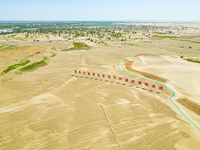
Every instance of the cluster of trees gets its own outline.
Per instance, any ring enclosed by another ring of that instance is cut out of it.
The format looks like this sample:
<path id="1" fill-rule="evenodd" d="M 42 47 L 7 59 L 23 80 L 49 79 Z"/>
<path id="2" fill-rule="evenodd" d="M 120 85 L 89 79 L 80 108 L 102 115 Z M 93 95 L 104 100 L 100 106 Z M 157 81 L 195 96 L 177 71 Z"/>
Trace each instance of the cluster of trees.
<path id="1" fill-rule="evenodd" d="M 50 34 L 55 35 L 62 36 L 69 39 L 71 38 L 82 37 L 86 37 L 104 39 L 109 39 L 107 40 L 116 39 L 120 39 L 122 40 L 131 39 L 131 35 L 136 34 L 138 30 L 147 30 L 151 28 L 151 29 L 156 27 L 146 26 L 127 25 L 121 24 L 117 24 L 114 22 L 108 22 L 110 21 L 104 22 L 90 22 L 86 21 L 82 22 L 75 21 L 77 22 L 67 22 L 63 21 L 57 22 L 42 22 L 32 21 L 34 22 L 28 21 L 30 22 L 0 22 L 0 29 L 11 29 L 15 33 L 26 33 L 26 38 L 31 37 L 35 34 L 44 34 L 47 38 Z M 8 34 L 10 33 L 5 33 Z"/>

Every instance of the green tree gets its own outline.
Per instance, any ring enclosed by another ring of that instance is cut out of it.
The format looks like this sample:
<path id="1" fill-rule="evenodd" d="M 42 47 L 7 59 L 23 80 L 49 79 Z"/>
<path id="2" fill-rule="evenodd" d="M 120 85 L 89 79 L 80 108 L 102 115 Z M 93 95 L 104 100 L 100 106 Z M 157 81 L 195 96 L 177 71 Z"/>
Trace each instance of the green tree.
<path id="1" fill-rule="evenodd" d="M 25 36 L 27 39 L 29 37 L 29 33 L 28 32 Z"/>

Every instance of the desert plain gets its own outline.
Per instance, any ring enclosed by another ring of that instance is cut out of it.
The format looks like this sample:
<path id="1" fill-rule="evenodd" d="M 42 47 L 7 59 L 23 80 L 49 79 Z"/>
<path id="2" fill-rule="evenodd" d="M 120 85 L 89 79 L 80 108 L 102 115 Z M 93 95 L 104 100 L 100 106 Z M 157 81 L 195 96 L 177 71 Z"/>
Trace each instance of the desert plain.
<path id="1" fill-rule="evenodd" d="M 185 59 L 192 58 L 196 60 L 200 60 L 200 29 L 193 25 L 180 35 L 174 35 L 184 37 L 184 39 L 179 40 L 166 37 L 162 38 L 158 36 L 144 38 L 125 41 L 110 40 L 95 42 L 86 42 L 90 49 L 61 51 L 73 47 L 73 43 L 67 41 L 61 37 L 57 37 L 53 36 L 48 39 L 44 37 L 40 37 L 38 42 L 33 41 L 30 37 L 25 40 L 8 38 L 9 35 L 0 35 L 0 46 L 16 45 L 17 49 L 10 49 L 0 50 L 0 149 L 26 150 L 31 149 L 62 149 L 67 150 L 94 149 L 104 150 L 102 149 L 145 150 L 170 150 L 174 149 L 183 150 L 189 149 L 196 150 L 200 149 L 200 77 L 200 63 L 191 62 Z M 25 58 L 31 61 L 27 65 L 42 61 L 44 57 L 48 57 L 48 63 L 32 69 L 23 71 L 23 66 L 19 66 L 12 70 L 6 73 L 1 73 L 12 65 L 21 63 L 19 62 Z M 160 90 L 158 88 L 160 84 L 146 78 L 153 79 L 167 86 Z M 169 98 L 174 94 L 170 89 L 177 93 L 170 100 Z M 183 113 L 195 124 L 193 124 L 181 113 Z M 87 75 L 88 71 L 96 75 Z M 134 84 L 130 82 L 131 78 L 135 80 Z M 75 73 L 74 70 L 81 71 L 81 73 Z M 142 85 L 138 85 L 138 81 L 142 81 Z M 144 85 L 145 82 L 149 84 L 148 87 Z M 111 80 L 106 76 L 111 75 Z M 120 76 L 124 80 L 118 80 Z M 125 82 L 126 77 L 130 81 Z M 151 87 L 154 83 L 156 88 Z M 16 36 L 23 36 L 23 34 L 19 34 Z M 128 71 L 126 72 L 119 69 L 119 68 Z M 166 27 L 170 23 L 165 23 Z M 185 57 L 187 56 L 197 56 L 195 57 Z M 96 76 L 99 72 L 100 77 Z M 105 79 L 101 76 L 106 75 Z M 85 76 L 82 71 L 86 72 Z M 116 79 L 112 78 L 116 75 Z M 143 36 L 139 34 L 136 36 Z"/>

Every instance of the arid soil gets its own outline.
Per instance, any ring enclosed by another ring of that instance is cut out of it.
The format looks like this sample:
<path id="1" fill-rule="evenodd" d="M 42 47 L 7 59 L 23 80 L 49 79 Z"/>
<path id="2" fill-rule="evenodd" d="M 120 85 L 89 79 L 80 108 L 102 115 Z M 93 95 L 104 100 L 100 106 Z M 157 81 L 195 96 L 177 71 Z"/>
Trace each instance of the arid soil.
<path id="1" fill-rule="evenodd" d="M 198 115 L 180 103 L 176 102 L 177 99 L 186 97 L 197 104 L 200 104 L 199 98 L 200 94 L 199 78 L 200 70 L 199 64 L 184 60 L 177 56 L 168 56 L 159 54 L 200 55 L 199 44 L 168 39 L 156 40 L 150 41 L 153 43 L 145 43 L 138 41 L 130 42 L 136 46 L 125 45 L 121 42 L 108 42 L 109 48 L 99 44 L 90 44 L 91 50 L 65 51 L 59 51 L 71 46 L 66 42 L 51 43 L 42 41 L 42 38 L 38 44 L 33 43 L 19 42 L 20 49 L 12 50 L 5 50 L 0 52 L 0 73 L 9 66 L 17 63 L 21 59 L 37 52 L 41 52 L 40 54 L 30 57 L 31 63 L 41 61 L 45 55 L 51 59 L 48 65 L 21 73 L 19 71 L 20 67 L 13 70 L 0 77 L 0 141 L 0 149 L 12 149 L 16 150 L 39 149 L 65 149 L 69 150 L 90 149 L 118 149 L 129 150 L 127 149 L 149 150 L 156 149 L 161 150 L 165 149 L 169 150 L 174 149 L 189 149 L 198 150 L 200 146 L 200 133 L 177 109 L 172 103 L 169 98 L 173 93 L 165 87 L 162 93 L 158 88 L 159 84 L 156 83 L 156 87 L 152 92 L 150 87 L 144 87 L 143 83 L 148 81 L 149 85 L 155 84 L 151 81 L 129 74 L 118 69 L 118 63 L 121 57 L 137 53 L 155 53 L 159 55 L 146 55 L 132 56 L 122 60 L 119 65 L 123 68 L 137 74 L 146 75 L 151 78 L 157 79 L 177 92 L 173 99 L 182 111 L 200 127 L 200 120 Z M 117 76 L 117 80 L 94 76 L 90 76 L 79 74 L 75 74 L 74 70 L 98 73 L 113 76 Z M 137 81 L 142 81 L 142 86 L 130 83 L 130 79 L 134 79 Z M 13 44 L 18 44 L 11 41 L 3 41 L 0 43 Z M 124 82 L 125 77 L 129 79 L 128 83 Z M 122 77 L 123 81 L 119 82 L 118 77 Z M 56 57 L 51 57 L 52 53 L 56 53 Z M 192 45 L 193 49 L 186 48 Z M 197 37 L 196 41 L 200 41 Z"/>

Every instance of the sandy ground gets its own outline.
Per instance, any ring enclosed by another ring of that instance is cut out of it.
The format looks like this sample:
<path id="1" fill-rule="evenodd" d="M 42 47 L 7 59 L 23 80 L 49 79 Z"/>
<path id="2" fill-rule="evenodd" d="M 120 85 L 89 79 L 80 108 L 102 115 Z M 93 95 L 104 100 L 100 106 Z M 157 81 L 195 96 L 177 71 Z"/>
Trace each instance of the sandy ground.
<path id="1" fill-rule="evenodd" d="M 109 43 L 110 47 L 105 47 L 101 45 L 92 45 L 92 50 L 70 51 L 58 51 L 66 44 L 62 43 L 42 43 L 38 45 L 40 48 L 35 47 L 35 53 L 42 47 L 46 48 L 42 56 L 48 56 L 53 52 L 58 55 L 52 58 L 48 65 L 20 74 L 16 74 L 16 69 L 0 77 L 0 127 L 0 149 L 70 149 L 131 149 L 161 149 L 190 149 L 197 150 L 200 146 L 200 133 L 176 108 L 170 101 L 169 98 L 173 93 L 166 89 L 162 93 L 158 94 L 155 89 L 152 93 L 147 89 L 138 88 L 134 85 L 130 86 L 130 83 L 118 82 L 101 78 L 83 76 L 74 74 L 75 69 L 120 77 L 139 80 L 143 83 L 148 81 L 141 78 L 123 72 L 117 68 L 119 59 L 124 56 L 137 53 L 154 53 L 163 54 L 170 53 L 169 49 L 174 49 L 181 43 L 187 45 L 184 41 L 164 40 L 161 40 L 150 43 L 134 42 L 135 46 L 125 46 L 120 43 Z M 167 79 L 166 84 L 178 92 L 177 97 L 185 96 L 198 103 L 199 89 L 199 64 L 187 62 L 177 57 L 161 56 L 140 56 L 136 57 L 130 57 L 122 61 L 121 67 L 125 67 L 126 61 L 134 61 L 132 68 L 159 76 Z M 2 71 L 8 66 L 16 63 L 16 58 L 0 55 L 0 71 Z M 199 125 L 199 117 L 193 112 L 176 102 L 183 111 L 194 121 Z M 200 55 L 200 51 L 184 49 L 184 53 L 190 55 Z M 38 61 L 43 58 L 34 56 L 34 61 Z M 183 51 L 178 49 L 173 54 L 179 54 Z M 52 50 L 51 47 L 57 47 L 57 50 Z M 28 46 L 25 42 L 23 46 Z"/>

